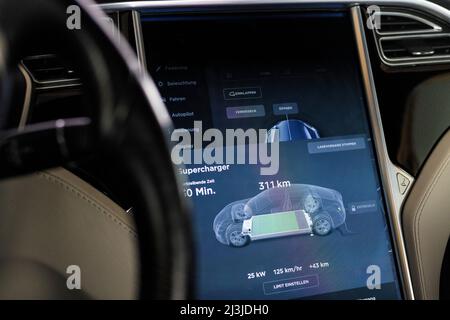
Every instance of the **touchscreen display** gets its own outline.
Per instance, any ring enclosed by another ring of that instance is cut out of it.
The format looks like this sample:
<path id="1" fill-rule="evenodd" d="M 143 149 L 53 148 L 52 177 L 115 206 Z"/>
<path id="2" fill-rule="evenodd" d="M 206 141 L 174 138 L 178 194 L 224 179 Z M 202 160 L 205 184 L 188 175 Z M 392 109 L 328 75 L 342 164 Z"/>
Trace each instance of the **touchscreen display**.
<path id="1" fill-rule="evenodd" d="M 184 177 L 183 190 L 193 205 L 192 219 L 195 238 L 196 296 L 203 299 L 299 299 L 303 298 L 398 299 L 401 295 L 393 249 L 361 82 L 358 61 L 350 18 L 346 13 L 304 13 L 292 15 L 175 16 L 161 17 L 143 15 L 142 20 L 148 68 L 160 91 L 177 129 L 187 129 L 193 136 L 213 127 L 225 135 L 228 129 L 266 129 L 265 141 L 258 140 L 258 146 L 279 141 L 278 150 L 268 150 L 279 155 L 269 174 L 262 174 L 261 168 L 270 166 L 259 158 L 257 162 L 211 164 L 199 163 L 180 166 L 177 172 Z M 219 154 L 244 146 L 246 160 L 250 159 L 251 140 L 243 140 L 231 146 L 227 144 Z M 185 147 L 194 151 L 196 145 Z"/>

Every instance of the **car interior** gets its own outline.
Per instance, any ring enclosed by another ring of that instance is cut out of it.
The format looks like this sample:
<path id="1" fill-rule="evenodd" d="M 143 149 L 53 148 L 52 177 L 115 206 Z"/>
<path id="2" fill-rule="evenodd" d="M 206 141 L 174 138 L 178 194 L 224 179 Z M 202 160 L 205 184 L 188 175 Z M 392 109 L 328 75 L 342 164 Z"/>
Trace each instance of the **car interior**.
<path id="1" fill-rule="evenodd" d="M 191 0 L 122 1 L 108 0 L 0 0 L 0 255 L 0 299 L 77 299 L 322 300 L 448 300 L 450 293 L 450 0 Z M 184 161 L 174 161 L 174 154 L 180 154 Z M 259 142 L 250 141 L 254 131 Z"/>

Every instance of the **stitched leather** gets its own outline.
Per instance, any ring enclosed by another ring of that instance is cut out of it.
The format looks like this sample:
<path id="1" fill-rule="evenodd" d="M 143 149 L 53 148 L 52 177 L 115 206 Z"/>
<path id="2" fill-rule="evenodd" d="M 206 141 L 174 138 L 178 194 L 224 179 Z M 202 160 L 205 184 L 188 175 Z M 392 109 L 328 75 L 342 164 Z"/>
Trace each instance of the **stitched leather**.
<path id="1" fill-rule="evenodd" d="M 416 297 L 422 299 L 439 299 L 439 286 L 440 272 L 446 246 L 450 233 L 450 198 L 448 194 L 450 187 L 450 132 L 447 132 L 433 151 L 416 181 L 404 207 L 403 218 L 403 224 L 406 244 L 409 261 L 413 262 L 410 267 Z"/>
<path id="2" fill-rule="evenodd" d="M 136 238 L 137 234 L 133 227 L 131 227 L 130 222 L 126 223 L 118 218 L 118 215 L 122 215 L 125 214 L 124 210 L 118 207 L 115 208 L 116 212 L 113 212 L 113 210 L 106 208 L 97 200 L 91 196 L 90 196 L 77 187 L 72 185 L 69 181 L 61 179 L 50 171 L 51 172 L 41 172 L 37 173 L 37 175 L 47 180 L 60 186 L 66 190 L 74 193 L 79 199 L 87 202 L 88 203 L 99 212 L 104 214 L 116 224 L 122 227 L 125 231 L 130 233 L 130 235 Z"/>
<path id="3" fill-rule="evenodd" d="M 39 287 L 33 287 L 34 293 L 27 287 L 17 287 L 17 283 L 46 283 L 47 293 L 50 286 L 58 291 L 67 290 L 65 282 L 68 276 L 65 269 L 70 265 L 78 265 L 81 269 L 81 292 L 74 297 L 89 297 L 99 299 L 132 299 L 137 297 L 138 283 L 137 239 L 133 221 L 120 207 L 99 191 L 64 169 L 57 169 L 0 182 L 0 201 L 3 205 L 0 216 L 0 270 L 8 270 L 9 278 L 18 280 L 27 275 L 21 274 L 20 270 L 29 270 L 32 266 L 36 270 L 34 277 L 42 276 L 50 281 L 59 281 L 52 286 L 38 278 L 33 281 L 24 282 L 16 281 L 16 286 L 8 288 L 6 284 L 0 283 L 0 297 L 13 298 L 24 296 L 39 297 Z M 2 268 L 2 265 L 14 265 L 19 262 L 22 268 Z M 49 270 L 53 271 L 56 276 L 49 276 Z M 16 296 L 11 296 L 11 292 L 15 292 Z"/>

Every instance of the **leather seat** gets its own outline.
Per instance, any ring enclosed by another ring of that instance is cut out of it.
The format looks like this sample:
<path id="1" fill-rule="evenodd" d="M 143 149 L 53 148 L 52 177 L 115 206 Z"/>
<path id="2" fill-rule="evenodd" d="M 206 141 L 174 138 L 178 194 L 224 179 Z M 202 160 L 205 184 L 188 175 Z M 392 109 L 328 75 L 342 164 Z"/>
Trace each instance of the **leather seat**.
<path id="1" fill-rule="evenodd" d="M 420 173 L 406 201 L 403 212 L 403 227 L 415 296 L 419 299 L 439 299 L 440 276 L 447 244 L 450 237 L 450 199 L 449 195 L 450 183 L 450 130 L 440 141 L 435 148 Z"/>
<path id="2" fill-rule="evenodd" d="M 132 218 L 119 206 L 97 190 L 65 169 L 56 169 L 0 182 L 0 202 L 2 206 L 0 216 L 0 299 L 30 298 L 57 298 L 132 299 L 137 298 L 138 291 L 137 235 Z M 81 275 L 81 289 L 68 290 L 66 282 L 71 274 L 65 273 L 70 265 L 80 266 Z"/>
<path id="3" fill-rule="evenodd" d="M 450 73 L 445 73 L 428 79 L 417 86 L 411 93 L 408 98 L 402 127 L 403 127 L 400 146 L 397 158 L 399 162 L 405 165 L 409 169 L 411 174 L 415 175 L 420 169 L 422 165 L 433 148 L 434 145 L 450 126 Z"/>

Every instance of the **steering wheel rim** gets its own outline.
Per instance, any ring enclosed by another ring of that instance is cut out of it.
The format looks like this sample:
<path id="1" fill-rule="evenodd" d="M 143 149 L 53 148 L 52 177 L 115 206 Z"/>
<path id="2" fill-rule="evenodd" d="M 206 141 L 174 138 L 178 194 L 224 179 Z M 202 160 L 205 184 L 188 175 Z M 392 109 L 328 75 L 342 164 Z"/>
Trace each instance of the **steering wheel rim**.
<path id="1" fill-rule="evenodd" d="M 83 143 L 74 143 L 69 139 L 74 131 L 63 128 L 66 140 L 62 149 L 60 141 L 55 142 L 57 159 L 46 163 L 45 156 L 38 150 L 34 150 L 34 157 L 43 157 L 37 164 L 25 156 L 9 165 L 11 149 L 18 144 L 13 134 L 11 139 L 16 144 L 7 143 L 4 134 L 1 153 L 3 165 L 11 170 L 1 172 L 1 176 L 10 176 L 58 165 L 74 159 L 81 153 L 94 149 L 105 159 L 123 165 L 134 195 L 135 218 L 138 234 L 140 265 L 140 298 L 185 299 L 192 295 L 192 248 L 188 213 L 170 157 L 168 135 L 172 128 L 170 117 L 166 110 L 156 87 L 146 72 L 140 72 L 138 61 L 134 53 L 124 39 L 119 47 L 101 20 L 107 17 L 89 0 L 23 0 L 19 2 L 0 0 L 0 82 L 3 86 L 0 102 L 5 106 L 7 95 L 5 84 L 10 84 L 7 77 L 39 34 L 52 31 L 53 38 L 61 39 L 66 46 L 65 53 L 71 55 L 80 68 L 81 78 L 87 79 L 85 88 L 96 103 L 90 124 L 77 128 L 83 132 Z M 81 10 L 82 27 L 78 30 L 69 30 L 66 26 L 66 7 L 76 4 Z M 57 137 L 62 130 L 51 126 L 45 130 L 55 130 L 56 134 L 46 134 L 45 137 Z M 42 138 L 33 133 L 34 140 Z M 80 136 L 76 134 L 72 140 L 77 140 Z M 24 28 L 32 24 L 33 28 Z"/>

